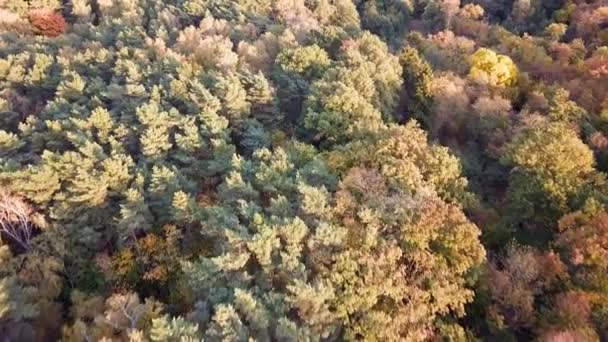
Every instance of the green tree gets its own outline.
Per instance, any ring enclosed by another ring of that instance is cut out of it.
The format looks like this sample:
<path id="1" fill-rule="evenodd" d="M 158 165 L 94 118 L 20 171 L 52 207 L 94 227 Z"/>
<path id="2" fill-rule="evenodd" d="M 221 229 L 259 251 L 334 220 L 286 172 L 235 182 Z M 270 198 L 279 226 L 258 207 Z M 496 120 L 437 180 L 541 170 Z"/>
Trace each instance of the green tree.
<path id="1" fill-rule="evenodd" d="M 360 38 L 346 41 L 343 50 L 335 64 L 325 72 L 324 76 L 312 84 L 310 94 L 305 102 L 303 124 L 307 134 L 312 136 L 313 141 L 324 141 L 329 144 L 341 143 L 358 136 L 365 135 L 378 130 L 387 121 L 394 121 L 395 110 L 398 104 L 400 90 L 402 82 L 400 75 L 402 71 L 397 58 L 389 53 L 386 44 L 374 36 L 365 32 Z"/>
<path id="2" fill-rule="evenodd" d="M 356 2 L 360 8 L 361 22 L 362 27 L 382 37 L 387 41 L 397 43 L 403 32 L 405 32 L 414 10 L 414 3 L 410 1 L 377 0 L 367 1 L 357 0 Z"/>
<path id="3" fill-rule="evenodd" d="M 303 102 L 310 92 L 310 85 L 313 80 L 320 78 L 329 66 L 331 61 L 325 51 L 316 45 L 284 49 L 277 57 L 275 63 L 275 67 L 274 78 L 278 86 L 278 96 L 282 110 L 288 114 L 288 118 L 293 122 L 297 121 L 302 110 Z"/>
<path id="4" fill-rule="evenodd" d="M 402 76 L 405 89 L 405 109 L 408 117 L 417 119 L 422 122 L 425 126 L 429 127 L 429 116 L 433 102 L 433 90 L 432 86 L 433 78 L 433 71 L 431 66 L 420 55 L 416 49 L 408 47 L 401 54 L 399 59 L 403 72 Z"/>
<path id="5" fill-rule="evenodd" d="M 549 228 L 554 226 L 557 219 L 572 209 L 575 204 L 575 199 L 589 193 L 589 187 L 593 188 L 595 184 L 602 184 L 602 176 L 595 171 L 593 153 L 567 125 L 560 123 L 553 123 L 530 128 L 519 134 L 514 140 L 503 157 L 502 162 L 514 167 L 510 178 L 508 190 L 506 215 L 516 224 L 539 225 Z"/>
<path id="6" fill-rule="evenodd" d="M 203 232 L 222 242 L 210 256 L 183 265 L 186 278 L 204 307 L 210 312 L 200 324 L 210 324 L 205 335 L 209 338 L 252 336 L 263 340 L 270 336 L 283 336 L 289 326 L 289 334 L 300 339 L 339 338 L 340 330 L 347 340 L 358 336 L 370 339 L 418 339 L 428 335 L 432 322 L 443 312 L 452 311 L 457 315 L 463 314 L 464 304 L 470 300 L 472 293 L 465 288 L 465 273 L 481 261 L 484 251 L 477 241 L 478 229 L 466 219 L 458 205 L 444 203 L 434 192 L 423 187 L 413 189 L 392 181 L 390 172 L 356 167 L 348 170 L 338 186 L 310 147 L 293 143 L 284 150 L 257 150 L 251 160 L 234 159 L 234 172 L 226 177 L 220 191 L 221 204 L 194 210 L 208 217 Z M 417 276 L 404 277 L 407 267 L 415 267 Z M 217 230 L 219 224 L 227 228 Z M 297 316 L 288 315 L 293 310 Z"/>

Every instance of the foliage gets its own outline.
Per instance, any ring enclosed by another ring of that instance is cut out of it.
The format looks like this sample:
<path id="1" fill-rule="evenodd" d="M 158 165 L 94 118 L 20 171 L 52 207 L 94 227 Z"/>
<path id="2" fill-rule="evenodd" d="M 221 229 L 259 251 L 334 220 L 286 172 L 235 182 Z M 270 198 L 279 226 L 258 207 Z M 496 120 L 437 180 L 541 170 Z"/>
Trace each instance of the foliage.
<path id="1" fill-rule="evenodd" d="M 478 82 L 485 83 L 495 86 L 513 86 L 517 80 L 518 69 L 512 60 L 507 56 L 498 54 L 491 50 L 486 48 L 479 48 L 471 57 L 471 68 L 469 74 L 470 77 Z"/>
<path id="2" fill-rule="evenodd" d="M 61 14 L 54 12 L 47 13 L 49 12 L 38 10 L 40 11 L 31 11 L 29 15 L 29 20 L 31 25 L 41 34 L 51 37 L 55 37 L 65 32 L 67 24 L 65 20 Z"/>
<path id="3" fill-rule="evenodd" d="M 569 211 L 571 202 L 574 197 L 584 192 L 586 186 L 590 186 L 596 181 L 593 167 L 594 161 L 592 151 L 580 140 L 576 134 L 564 124 L 557 123 L 546 126 L 534 127 L 524 131 L 514 140 L 503 160 L 515 167 L 510 180 L 508 200 L 511 206 L 509 210 L 516 214 L 517 222 L 525 222 L 530 223 L 541 222 L 549 226 L 561 216 Z"/>
<path id="4" fill-rule="evenodd" d="M 0 336 L 11 341 L 483 341 L 608 341 L 607 221 L 608 189 L 608 89 L 606 7 L 602 1 L 378 0 L 96 0 L 0 0 Z"/>
<path id="5" fill-rule="evenodd" d="M 399 57 L 401 65 L 403 69 L 403 74 L 404 86 L 406 94 L 406 105 L 407 111 L 412 117 L 418 119 L 427 125 L 431 124 L 429 116 L 433 101 L 432 85 L 433 79 L 433 73 L 432 68 L 416 50 L 412 48 L 406 48 Z"/>
<path id="6" fill-rule="evenodd" d="M 352 168 L 338 185 L 333 197 L 329 192 L 335 185 L 318 160 L 298 157 L 306 146 L 295 145 L 286 150 L 258 150 L 251 162 L 235 160 L 235 169 L 220 188 L 220 197 L 232 205 L 224 209 L 208 208 L 210 215 L 222 215 L 209 221 L 234 222 L 234 228 L 222 231 L 208 230 L 218 241 L 224 241 L 214 254 L 184 266 L 189 285 L 199 294 L 200 305 L 216 313 L 210 319 L 214 322 L 204 335 L 213 338 L 218 334 L 216 324 L 231 324 L 234 334 L 248 334 L 260 339 L 279 335 L 282 322 L 292 321 L 300 330 L 297 334 L 313 340 L 335 336 L 342 331 L 348 339 L 360 336 L 365 339 L 416 339 L 426 336 L 429 323 L 439 314 L 451 311 L 460 314 L 471 293 L 463 289 L 463 274 L 482 259 L 483 251 L 479 245 L 464 245 L 475 240 L 476 230 L 457 206 L 444 203 L 434 194 L 421 188 L 417 194 L 399 184 L 390 184 L 387 177 L 372 169 Z M 415 316 L 403 314 L 421 306 L 429 307 Z M 257 197 L 269 197 L 268 205 L 260 207 L 256 202 Z M 405 293 L 419 293 L 405 302 Z M 414 278 L 407 277 L 408 269 L 416 270 Z M 297 320 L 290 318 L 289 310 L 295 310 Z M 243 216 L 246 220 L 238 225 L 236 216 Z"/>

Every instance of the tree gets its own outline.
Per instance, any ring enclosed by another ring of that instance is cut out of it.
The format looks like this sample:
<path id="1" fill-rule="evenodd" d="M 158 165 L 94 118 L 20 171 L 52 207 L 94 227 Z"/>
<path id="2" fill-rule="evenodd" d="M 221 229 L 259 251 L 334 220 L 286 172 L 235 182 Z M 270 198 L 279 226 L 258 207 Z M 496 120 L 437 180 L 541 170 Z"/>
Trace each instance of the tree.
<path id="1" fill-rule="evenodd" d="M 34 234 L 34 224 L 32 221 L 32 210 L 28 205 L 18 198 L 12 196 L 4 192 L 0 192 L 0 231 L 4 238 L 8 238 L 8 242 L 16 243 L 20 249 L 26 251 L 30 248 L 31 240 Z"/>
<path id="2" fill-rule="evenodd" d="M 288 118 L 296 122 L 302 110 L 302 103 L 310 91 L 310 85 L 312 81 L 320 77 L 324 72 L 331 62 L 327 53 L 316 45 L 283 50 L 276 58 L 275 80 L 278 84 L 278 95 L 282 110 L 290 114 Z"/>
<path id="3" fill-rule="evenodd" d="M 403 70 L 402 78 L 404 79 L 406 108 L 409 117 L 415 118 L 421 121 L 427 128 L 430 124 L 430 112 L 433 102 L 433 91 L 432 87 L 433 77 L 433 71 L 431 66 L 420 55 L 416 49 L 408 47 L 401 54 L 399 60 Z"/>
<path id="4" fill-rule="evenodd" d="M 132 341 L 134 336 L 144 335 L 144 328 L 152 324 L 152 336 L 157 336 L 164 333 L 171 337 L 166 331 L 167 327 L 163 327 L 160 304 L 149 299 L 142 303 L 137 294 L 130 292 L 123 294 L 114 294 L 105 300 L 98 297 L 88 297 L 80 292 L 73 292 L 72 299 L 76 305 L 72 313 L 75 322 L 70 326 L 65 328 L 63 334 L 63 339 L 67 341 L 93 340 L 101 340 L 105 338 L 116 338 L 127 341 Z"/>
<path id="5" fill-rule="evenodd" d="M 354 165 L 372 165 L 376 168 L 381 169 L 384 176 L 392 180 L 408 191 L 414 192 L 421 188 L 431 188 L 446 202 L 453 203 L 466 207 L 474 201 L 472 194 L 467 191 L 467 180 L 462 175 L 462 167 L 459 160 L 449 152 L 448 148 L 438 145 L 429 143 L 426 134 L 413 120 L 407 124 L 402 126 L 392 125 L 383 128 L 373 135 L 364 139 L 356 140 L 330 153 L 328 157 L 331 166 L 339 172 L 344 172 Z"/>
<path id="6" fill-rule="evenodd" d="M 394 110 L 398 104 L 399 92 L 402 82 L 400 76 L 401 68 L 396 57 L 389 54 L 386 44 L 370 34 L 366 33 L 356 40 L 349 40 L 343 43 L 342 52 L 334 66 L 326 71 L 324 77 L 313 83 L 303 111 L 303 127 L 311 134 L 314 141 L 325 141 L 330 144 L 343 142 L 359 135 L 364 135 L 375 131 L 386 121 L 391 122 L 394 118 Z"/>
<path id="7" fill-rule="evenodd" d="M 0 246 L 0 258 L 2 266 L 0 270 L 0 329 L 3 335 L 15 340 L 52 340 L 57 339 L 57 334 L 62 322 L 61 311 L 62 307 L 58 299 L 63 287 L 63 277 L 64 267 L 62 259 L 65 252 L 61 250 L 62 242 L 59 236 L 52 234 L 46 236 L 38 237 L 35 243 L 31 244 L 27 253 L 17 254 L 11 252 L 9 246 L 5 244 Z"/>
<path id="8" fill-rule="evenodd" d="M 471 67 L 469 73 L 469 77 L 478 82 L 488 84 L 492 86 L 512 86 L 516 83 L 518 75 L 517 67 L 509 57 L 504 55 L 500 55 L 489 49 L 485 48 L 480 48 L 470 57 Z"/>
<path id="9" fill-rule="evenodd" d="M 553 23 L 551 24 L 545 28 L 545 35 L 547 36 L 554 41 L 559 41 L 563 36 L 566 32 L 567 28 L 567 25 L 559 23 Z"/>
<path id="10" fill-rule="evenodd" d="M 447 309 L 460 316 L 471 295 L 465 288 L 464 277 L 467 271 L 479 263 L 484 253 L 476 238 L 478 231 L 466 218 L 457 205 L 445 203 L 432 191 L 389 181 L 390 171 L 357 167 L 349 169 L 337 187 L 323 164 L 309 147 L 292 143 L 287 150 L 258 150 L 251 161 L 235 159 L 235 169 L 224 181 L 219 194 L 223 204 L 201 209 L 210 222 L 223 222 L 233 228 L 219 230 L 210 226 L 203 231 L 223 243 L 209 256 L 184 264 L 185 277 L 208 313 L 200 324 L 211 323 L 205 335 L 210 338 L 249 336 L 264 339 L 268 336 L 282 336 L 289 325 L 291 334 L 305 338 L 337 338 L 342 333 L 346 338 L 415 339 L 427 336 L 434 320 Z M 416 308 L 417 315 L 409 314 Z M 244 220 L 235 220 L 237 214 Z"/>
<path id="11" fill-rule="evenodd" d="M 516 0 L 513 5 L 513 9 L 511 14 L 515 22 L 520 24 L 531 17 L 535 10 L 534 5 L 535 1 L 529 0 Z"/>
<path id="12" fill-rule="evenodd" d="M 512 123 L 509 116 L 512 112 L 512 105 L 509 100 L 499 96 L 490 97 L 486 96 L 480 96 L 472 107 L 475 113 L 479 115 L 479 120 L 472 130 L 469 134 L 474 136 L 477 132 L 481 143 L 487 154 L 498 159 L 503 154 L 505 146 L 508 142 L 513 130 Z"/>
<path id="13" fill-rule="evenodd" d="M 549 102 L 549 116 L 552 120 L 566 122 L 574 122 L 582 120 L 587 115 L 586 111 L 575 102 L 569 99 L 570 95 L 568 91 L 562 88 L 558 88 L 554 93 Z"/>
<path id="14" fill-rule="evenodd" d="M 604 281 L 601 275 L 608 266 L 600 256 L 606 252 L 606 240 L 608 236 L 607 228 L 606 224 L 608 217 L 604 209 L 598 206 L 599 203 L 588 202 L 594 206 L 588 206 L 582 210 L 565 215 L 559 222 L 559 232 L 556 237 L 556 245 L 562 253 L 563 259 L 568 266 L 575 286 L 580 289 L 592 292 L 598 291 L 604 293 Z M 598 304 L 603 305 L 603 301 L 599 301 Z"/>
<path id="15" fill-rule="evenodd" d="M 30 12 L 29 17 L 30 24 L 41 34 L 51 37 L 55 37 L 60 35 L 64 33 L 66 29 L 67 24 L 65 20 L 62 15 L 56 12 L 45 10 L 36 10 Z"/>
<path id="16" fill-rule="evenodd" d="M 448 31 L 451 27 L 451 23 L 452 19 L 457 12 L 458 12 L 460 5 L 460 0 L 441 0 L 439 5 L 445 21 L 445 26 Z"/>
<path id="17" fill-rule="evenodd" d="M 355 1 L 360 9 L 361 21 L 361 26 L 366 29 L 380 36 L 389 41 L 398 39 L 405 30 L 414 10 L 413 3 L 408 1 L 377 0 L 367 1 L 359 1 Z"/>
<path id="18" fill-rule="evenodd" d="M 189 339 L 195 340 L 200 338 L 199 329 L 197 325 L 187 321 L 180 317 L 175 318 L 171 318 L 167 315 L 152 319 L 152 326 L 150 333 L 151 341 L 166 342 L 164 341 L 177 342 Z"/>
<path id="19" fill-rule="evenodd" d="M 608 145 L 606 82 L 606 6 L 601 1 L 517 0 L 445 0 L 0 0 L 0 340 L 23 341 L 328 341 L 608 340 L 604 222 L 608 193 L 604 159 Z"/>
<path id="20" fill-rule="evenodd" d="M 502 158 L 502 162 L 514 167 L 509 183 L 508 194 L 508 211 L 517 224 L 524 223 L 532 225 L 536 223 L 551 227 L 564 214 L 570 211 L 570 207 L 573 198 L 585 192 L 585 186 L 591 186 L 595 180 L 594 160 L 592 152 L 567 125 L 560 123 L 553 123 L 530 128 L 520 133 L 510 145 L 507 152 Z"/>
<path id="21" fill-rule="evenodd" d="M 510 246 L 504 258 L 489 264 L 488 285 L 492 303 L 489 308 L 490 318 L 497 327 L 503 325 L 512 329 L 532 328 L 541 317 L 539 309 L 536 305 L 538 295 L 542 296 L 543 292 L 556 286 L 557 282 L 564 276 L 565 268 L 558 256 L 550 252 L 543 252 L 524 246 Z"/>

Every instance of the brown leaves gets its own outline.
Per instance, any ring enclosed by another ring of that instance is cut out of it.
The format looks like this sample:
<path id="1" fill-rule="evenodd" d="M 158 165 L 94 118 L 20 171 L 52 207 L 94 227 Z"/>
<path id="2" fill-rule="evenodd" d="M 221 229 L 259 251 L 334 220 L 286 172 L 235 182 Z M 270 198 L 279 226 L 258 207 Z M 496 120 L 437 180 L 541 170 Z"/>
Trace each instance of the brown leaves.
<path id="1" fill-rule="evenodd" d="M 57 12 L 53 12 L 48 10 L 35 10 L 30 12 L 29 17 L 30 24 L 42 35 L 49 37 L 56 37 L 64 33 L 67 28 L 67 24 L 65 20 L 61 14 Z"/>
<path id="2" fill-rule="evenodd" d="M 574 265 L 584 265 L 588 267 L 595 268 L 602 274 L 608 269 L 608 213 L 603 211 L 591 217 L 579 212 L 568 215 L 561 219 L 559 223 L 560 233 L 556 242 L 559 247 L 563 249 L 568 260 Z M 577 276 L 583 276 L 583 273 L 577 273 Z"/>
<path id="3" fill-rule="evenodd" d="M 587 68 L 590 75 L 594 78 L 599 78 L 608 77 L 608 55 L 598 54 L 593 56 L 585 61 L 586 68 Z"/>
<path id="4" fill-rule="evenodd" d="M 511 247 L 505 260 L 502 261 L 502 267 L 494 263 L 490 263 L 489 274 L 489 288 L 494 304 L 492 310 L 496 310 L 511 327 L 524 327 L 533 325 L 538 317 L 534 304 L 535 298 L 552 285 L 552 283 L 565 274 L 564 266 L 557 255 L 551 252 L 541 252 L 532 248 L 520 247 Z"/>

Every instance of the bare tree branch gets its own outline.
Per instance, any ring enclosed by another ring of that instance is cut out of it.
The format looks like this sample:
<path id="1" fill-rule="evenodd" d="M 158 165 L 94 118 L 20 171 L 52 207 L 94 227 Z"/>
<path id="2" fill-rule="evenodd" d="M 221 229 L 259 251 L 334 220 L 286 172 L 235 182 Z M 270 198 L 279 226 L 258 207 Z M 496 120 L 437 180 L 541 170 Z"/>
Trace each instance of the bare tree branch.
<path id="1" fill-rule="evenodd" d="M 32 212 L 31 207 L 19 198 L 2 191 L 0 194 L 0 232 L 3 233 L 25 250 L 29 250 L 34 226 L 30 219 Z"/>

